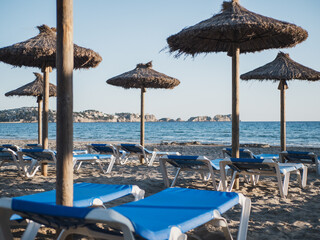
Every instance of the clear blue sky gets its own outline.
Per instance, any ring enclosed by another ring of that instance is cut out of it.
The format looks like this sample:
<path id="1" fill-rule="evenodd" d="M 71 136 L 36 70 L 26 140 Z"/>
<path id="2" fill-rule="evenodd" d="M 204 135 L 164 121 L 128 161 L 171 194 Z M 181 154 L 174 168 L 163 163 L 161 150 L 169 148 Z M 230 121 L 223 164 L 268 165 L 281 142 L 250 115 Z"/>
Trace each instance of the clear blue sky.
<path id="1" fill-rule="evenodd" d="M 86 70 L 74 70 L 74 111 L 94 109 L 107 113 L 125 112 L 140 113 L 140 91 L 135 89 L 127 90 L 106 84 L 106 80 L 121 73 L 134 69 L 137 63 L 143 63 L 153 60 L 154 69 L 180 80 L 181 84 L 173 90 L 147 90 L 145 112 L 153 114 L 158 118 L 166 117 L 187 119 L 192 116 L 211 116 L 231 113 L 231 58 L 224 53 L 200 55 L 195 58 L 187 57 L 176 58 L 165 51 L 159 52 L 167 45 L 166 38 L 178 32 L 184 27 L 191 26 L 221 11 L 222 0 L 212 0 L 119 0 L 115 1 L 107 0 L 74 0 L 74 43 L 92 49 L 100 54 L 103 60 L 97 68 Z M 290 22 L 302 27 L 308 31 L 309 35 L 308 39 L 294 48 L 282 49 L 294 60 L 304 65 L 320 71 L 320 26 L 320 0 L 315 0 L 240 0 L 240 4 L 249 10 L 263 15 Z M 52 27 L 56 27 L 56 1 L 52 0 L 11 0 L 0 2 L 0 47 L 8 46 L 28 39 L 38 34 L 37 25 L 46 24 Z M 278 121 L 280 117 L 280 99 L 277 83 L 252 81 L 240 83 L 240 120 L 245 121 Z M 286 112 L 288 121 L 320 121 L 320 82 L 290 81 L 287 96 Z M 35 97 L 4 97 L 5 93 L 34 80 L 33 72 L 41 70 L 34 68 L 15 68 L 10 65 L 0 62 L 1 81 L 0 96 L 0 110 L 28 106 L 36 106 Z M 240 55 L 240 72 L 241 74 L 272 61 L 280 50 L 275 49 L 260 52 Z M 54 69 L 50 76 L 51 83 L 56 84 L 56 73 Z M 56 109 L 56 98 L 51 98 L 49 108 Z"/>

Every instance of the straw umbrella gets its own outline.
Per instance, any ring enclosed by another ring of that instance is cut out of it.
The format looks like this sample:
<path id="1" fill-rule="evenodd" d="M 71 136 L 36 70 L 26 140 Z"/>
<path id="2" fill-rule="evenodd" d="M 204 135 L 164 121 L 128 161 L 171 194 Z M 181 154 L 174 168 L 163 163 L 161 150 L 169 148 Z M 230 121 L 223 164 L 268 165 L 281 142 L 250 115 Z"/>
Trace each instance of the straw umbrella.
<path id="1" fill-rule="evenodd" d="M 183 54 L 190 54 L 194 56 L 200 53 L 219 52 L 227 52 L 228 56 L 232 56 L 232 157 L 239 157 L 239 54 L 244 53 L 260 51 L 265 49 L 276 48 L 292 47 L 306 39 L 308 34 L 305 30 L 295 25 L 286 22 L 280 21 L 251 12 L 240 5 L 237 0 L 232 0 L 232 2 L 224 2 L 222 6 L 222 12 L 193 26 L 184 29 L 178 33 L 169 37 L 167 40 L 169 46 L 170 52 L 176 52 L 177 57 Z"/>
<path id="2" fill-rule="evenodd" d="M 20 67 L 24 66 L 41 68 L 42 72 L 44 73 L 43 116 L 43 139 L 42 144 L 44 148 L 48 148 L 48 111 L 49 89 L 49 74 L 56 65 L 56 29 L 48 27 L 47 25 L 43 25 L 36 27 L 39 29 L 40 33 L 36 36 L 23 42 L 17 43 L 13 45 L 6 47 L 0 49 L 0 61 L 16 66 Z M 100 63 L 102 59 L 100 55 L 90 49 L 79 47 L 75 43 L 73 48 L 74 54 L 74 69 L 95 67 Z"/>
<path id="3" fill-rule="evenodd" d="M 36 27 L 39 29 L 40 33 L 36 36 L 23 42 L 17 43 L 13 45 L 6 47 L 0 49 L 0 61 L 19 67 L 23 66 L 36 67 L 41 68 L 44 75 L 44 89 L 43 110 L 42 145 L 44 149 L 48 148 L 48 125 L 49 103 L 49 72 L 56 67 L 57 43 L 56 29 L 48 27 L 47 25 L 43 25 Z M 96 67 L 102 60 L 101 56 L 97 53 L 90 49 L 77 46 L 76 44 L 70 43 L 73 53 L 73 62 L 72 67 L 75 69 Z M 45 165 L 42 169 L 45 176 L 47 171 Z M 59 102 L 59 97 L 56 101 Z M 57 123 L 59 120 L 57 116 Z M 68 104 L 65 101 L 64 104 Z"/>
<path id="4" fill-rule="evenodd" d="M 261 81 L 266 80 L 279 81 L 278 89 L 280 90 L 280 104 L 281 126 L 280 135 L 281 147 L 281 151 L 286 151 L 286 133 L 285 110 L 285 90 L 288 89 L 287 80 L 309 80 L 311 81 L 320 80 L 320 72 L 314 70 L 304 66 L 292 60 L 289 55 L 282 52 L 279 52 L 277 56 L 272 62 L 241 75 L 240 78 L 243 80 L 247 80 L 256 79 Z"/>
<path id="5" fill-rule="evenodd" d="M 126 72 L 122 74 L 109 79 L 107 82 L 109 84 L 122 87 L 126 89 L 133 88 L 141 88 L 141 114 L 140 119 L 141 123 L 140 128 L 141 132 L 140 137 L 140 144 L 144 147 L 144 123 L 145 119 L 144 112 L 144 95 L 146 91 L 146 88 L 157 88 L 172 89 L 180 84 L 179 80 L 168 76 L 162 73 L 156 71 L 152 69 L 152 61 L 145 64 L 137 64 L 136 68 L 130 71 Z"/>
<path id="6" fill-rule="evenodd" d="M 35 77 L 36 75 L 36 80 L 25 85 L 21 87 L 6 93 L 5 96 L 33 96 L 37 97 L 38 109 L 38 143 L 41 144 L 42 138 L 42 110 L 41 108 L 43 96 L 43 76 L 39 73 L 34 72 Z M 56 90 L 56 86 L 55 85 L 50 83 L 49 92 L 49 97 L 56 97 L 57 95 Z"/>

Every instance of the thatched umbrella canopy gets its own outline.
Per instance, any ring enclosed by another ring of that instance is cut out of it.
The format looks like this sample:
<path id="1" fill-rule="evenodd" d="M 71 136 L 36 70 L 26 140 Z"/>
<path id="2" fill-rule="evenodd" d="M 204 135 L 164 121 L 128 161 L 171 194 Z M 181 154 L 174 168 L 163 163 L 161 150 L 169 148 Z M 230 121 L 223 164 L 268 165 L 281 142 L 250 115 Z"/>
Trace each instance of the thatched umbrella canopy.
<path id="1" fill-rule="evenodd" d="M 23 66 L 36 67 L 41 68 L 44 73 L 44 86 L 43 117 L 43 139 L 42 144 L 44 148 L 48 148 L 48 116 L 49 82 L 49 77 L 48 75 L 52 68 L 56 68 L 57 43 L 56 30 L 55 28 L 51 28 L 46 25 L 37 26 L 40 32 L 37 36 L 22 42 L 6 47 L 0 49 L 0 61 L 19 67 Z M 101 56 L 97 53 L 90 49 L 80 47 L 75 44 L 73 45 L 74 61 L 73 68 L 77 69 L 82 68 L 87 68 L 96 67 L 102 60 Z"/>
<path id="2" fill-rule="evenodd" d="M 156 71 L 152 69 L 152 62 L 149 62 L 145 64 L 137 64 L 136 68 L 130 71 L 126 72 L 122 74 L 109 79 L 107 82 L 109 84 L 122 87 L 126 89 L 133 88 L 141 88 L 141 129 L 140 143 L 143 147 L 144 145 L 144 93 L 146 92 L 146 88 L 155 88 L 172 89 L 180 84 L 179 80 L 166 75 L 162 73 Z"/>
<path id="3" fill-rule="evenodd" d="M 43 95 L 43 78 L 42 74 L 34 72 L 35 77 L 36 75 L 36 80 L 25 85 L 21 87 L 6 93 L 5 96 L 33 96 L 37 97 L 38 109 L 38 143 L 41 144 L 42 134 L 41 129 L 42 131 L 42 111 L 41 107 Z M 55 85 L 50 83 L 49 90 L 49 96 L 51 97 L 55 97 L 57 96 L 56 87 Z"/>
<path id="4" fill-rule="evenodd" d="M 246 9 L 239 4 L 237 0 L 232 0 L 232 2 L 224 2 L 222 6 L 222 11 L 218 14 L 193 26 L 184 29 L 178 33 L 167 38 L 167 41 L 171 52 L 176 52 L 176 57 L 185 54 L 190 54 L 194 56 L 200 53 L 219 52 L 227 52 L 229 56 L 232 56 L 232 156 L 235 157 L 239 155 L 239 53 L 245 53 L 259 51 L 266 49 L 292 47 L 306 39 L 308 35 L 307 31 L 298 26 L 254 13 Z"/>
<path id="5" fill-rule="evenodd" d="M 5 96 L 29 96 L 42 97 L 43 95 L 43 75 L 39 73 L 34 72 L 34 74 L 36 77 L 37 78 L 33 81 L 14 90 L 5 93 Z M 57 96 L 56 87 L 55 85 L 50 83 L 49 92 L 49 96 L 51 97 L 55 97 Z"/>
<path id="6" fill-rule="evenodd" d="M 241 75 L 240 78 L 243 80 L 265 80 L 280 81 L 278 88 L 281 92 L 280 97 L 280 102 L 281 108 L 280 112 L 281 118 L 281 131 L 280 135 L 281 147 L 281 151 L 286 151 L 286 134 L 285 111 L 285 90 L 288 89 L 287 80 L 306 80 L 313 81 L 320 80 L 320 72 L 316 71 L 312 69 L 302 65 L 292 60 L 289 55 L 282 52 L 279 52 L 277 56 L 272 62 Z"/>
<path id="7" fill-rule="evenodd" d="M 51 28 L 46 25 L 42 25 L 37 27 L 40 32 L 37 36 L 22 42 L 11 45 L 0 49 L 0 60 L 11 65 L 19 67 L 25 66 L 32 67 L 36 67 L 41 68 L 49 66 L 49 67 L 56 68 L 56 28 Z M 74 44 L 73 51 L 74 49 L 74 69 L 87 68 L 96 67 L 102 60 L 101 56 L 97 53 L 90 49 L 84 48 Z"/>

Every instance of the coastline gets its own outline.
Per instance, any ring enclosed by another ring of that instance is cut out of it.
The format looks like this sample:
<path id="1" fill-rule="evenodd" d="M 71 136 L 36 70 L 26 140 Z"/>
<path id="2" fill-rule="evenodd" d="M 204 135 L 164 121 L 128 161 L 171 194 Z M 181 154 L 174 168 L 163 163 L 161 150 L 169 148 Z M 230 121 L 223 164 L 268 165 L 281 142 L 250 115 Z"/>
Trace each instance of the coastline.
<path id="1" fill-rule="evenodd" d="M 252 205 L 248 230 L 248 240 L 263 239 L 318 239 L 320 234 L 319 218 L 320 200 L 320 179 L 316 174 L 314 165 L 308 167 L 308 180 L 306 189 L 300 188 L 295 175 L 291 176 L 289 184 L 288 195 L 286 199 L 280 198 L 276 180 L 271 177 L 262 177 L 258 185 L 254 187 L 240 179 L 240 189 L 235 191 L 243 194 L 251 199 Z M 163 181 L 158 162 L 152 167 L 141 165 L 138 160 L 133 160 L 124 165 L 115 165 L 110 174 L 101 174 L 92 164 L 87 164 L 80 169 L 79 173 L 74 174 L 74 182 L 87 182 L 109 184 L 135 184 L 146 191 L 146 197 L 164 189 Z M 55 189 L 55 169 L 53 165 L 49 165 L 48 177 L 44 177 L 37 173 L 35 177 L 28 179 L 18 176 L 14 166 L 0 168 L 0 197 L 9 197 L 25 195 Z M 146 147 L 151 150 L 155 148 L 161 151 L 177 151 L 185 155 L 204 155 L 211 159 L 222 158 L 222 149 L 225 145 L 200 145 L 190 144 L 186 145 L 178 144 L 174 145 L 154 144 L 147 144 Z M 175 186 L 210 190 L 213 190 L 210 182 L 203 181 L 198 174 L 187 172 L 181 174 L 185 179 L 179 178 Z M 209 223 L 188 233 L 188 239 L 194 240 L 193 233 L 204 239 L 224 239 L 221 229 L 214 227 Z M 227 219 L 231 233 L 235 239 L 238 230 L 240 209 L 236 207 L 222 215 Z M 254 146 L 250 147 L 254 154 L 264 153 L 278 153 L 281 148 L 272 146 L 268 147 Z M 37 239 L 54 239 L 55 230 L 48 228 L 41 228 Z M 27 143 L 36 143 L 36 141 L 0 139 L 0 144 L 9 143 L 14 143 L 22 147 Z M 74 149 L 84 149 L 86 144 L 95 142 L 80 141 L 74 141 Z M 301 148 L 287 148 L 293 150 L 313 151 L 319 155 L 320 148 Z M 15 237 L 20 237 L 24 229 L 20 227 L 13 228 Z M 49 140 L 49 147 L 55 150 L 55 141 Z M 128 200 L 124 199 L 112 204 L 121 204 Z M 94 143 L 107 143 L 100 141 Z M 169 173 L 173 173 L 170 168 Z"/>

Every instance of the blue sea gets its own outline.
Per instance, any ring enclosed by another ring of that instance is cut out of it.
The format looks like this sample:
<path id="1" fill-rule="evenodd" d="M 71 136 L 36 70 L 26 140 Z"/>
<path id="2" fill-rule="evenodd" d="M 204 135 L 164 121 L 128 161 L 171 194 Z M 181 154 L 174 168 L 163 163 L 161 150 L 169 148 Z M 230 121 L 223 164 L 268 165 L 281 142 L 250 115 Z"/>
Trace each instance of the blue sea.
<path id="1" fill-rule="evenodd" d="M 146 143 L 174 142 L 187 142 L 198 141 L 202 143 L 227 144 L 231 144 L 231 122 L 147 122 L 145 125 L 145 139 Z M 74 123 L 74 141 L 103 141 L 126 142 L 139 142 L 140 136 L 140 123 Z M 280 146 L 280 122 L 240 122 L 240 144 L 267 144 L 275 146 Z M 287 122 L 287 146 L 320 147 L 320 122 Z M 0 123 L 0 139 L 37 139 L 37 123 Z M 49 139 L 56 139 L 56 123 L 49 123 Z"/>

